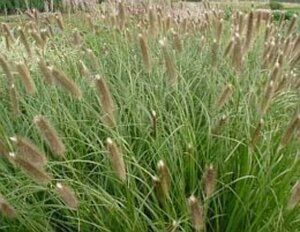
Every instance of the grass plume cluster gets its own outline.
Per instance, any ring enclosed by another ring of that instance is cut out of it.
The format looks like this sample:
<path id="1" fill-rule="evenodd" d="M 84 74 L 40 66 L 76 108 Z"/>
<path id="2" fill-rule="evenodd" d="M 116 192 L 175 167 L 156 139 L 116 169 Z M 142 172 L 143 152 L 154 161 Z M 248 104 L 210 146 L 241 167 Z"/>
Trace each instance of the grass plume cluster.
<path id="1" fill-rule="evenodd" d="M 197 4 L 200 13 L 195 15 L 182 5 L 172 8 L 166 4 L 154 5 L 150 4 L 136 5 L 112 1 L 87 12 L 49 13 L 44 15 L 35 11 L 16 24 L 5 23 L 1 25 L 0 56 L 0 117 L 0 231 L 67 231 L 213 231 L 217 232 L 254 231 L 297 232 L 300 227 L 300 152 L 300 48 L 299 19 L 295 16 L 289 21 L 273 22 L 271 15 L 253 10 L 249 12 L 236 11 L 228 18 L 222 9 L 207 1 Z"/>

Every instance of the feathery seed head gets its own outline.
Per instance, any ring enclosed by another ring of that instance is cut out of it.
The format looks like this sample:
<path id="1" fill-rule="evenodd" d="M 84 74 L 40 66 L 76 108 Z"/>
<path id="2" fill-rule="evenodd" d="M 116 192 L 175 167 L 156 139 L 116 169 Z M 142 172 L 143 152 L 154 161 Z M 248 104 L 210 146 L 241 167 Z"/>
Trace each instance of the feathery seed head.
<path id="1" fill-rule="evenodd" d="M 174 30 L 172 31 L 173 37 L 173 45 L 174 49 L 180 53 L 180 51 L 181 53 L 183 49 L 182 46 L 181 41 L 179 36 L 178 33 L 177 34 Z"/>
<path id="2" fill-rule="evenodd" d="M 217 103 L 217 107 L 220 109 L 225 105 L 229 98 L 232 94 L 232 86 L 233 85 L 229 84 L 226 86 L 225 87 L 220 96 L 218 99 Z"/>
<path id="3" fill-rule="evenodd" d="M 274 81 L 272 82 L 277 83 L 277 80 L 280 72 L 279 68 L 280 70 L 280 64 L 277 62 L 276 62 L 272 71 L 270 75 L 271 77 L 271 81 Z"/>
<path id="4" fill-rule="evenodd" d="M 0 55 L 0 65 L 2 68 L 7 77 L 8 82 L 8 86 L 11 86 L 14 82 L 14 77 L 13 77 L 9 63 L 6 57 Z"/>
<path id="5" fill-rule="evenodd" d="M 27 92 L 31 95 L 35 95 L 36 93 L 36 87 L 34 83 L 32 78 L 31 77 L 30 72 L 26 64 L 21 62 L 18 62 L 16 65 L 17 70 L 21 78 L 21 80 Z"/>
<path id="6" fill-rule="evenodd" d="M 164 59 L 166 70 L 167 74 L 169 78 L 169 80 L 172 86 L 175 87 L 177 84 L 177 72 L 174 64 L 172 60 L 166 45 L 166 40 L 165 38 L 161 40 L 160 39 L 159 43 L 162 49 L 162 51 Z"/>
<path id="7" fill-rule="evenodd" d="M 204 230 L 205 225 L 204 216 L 204 212 L 203 207 L 199 200 L 193 195 L 191 195 L 188 200 L 188 206 L 190 214 L 190 217 L 192 225 L 197 232 L 200 232 Z"/>
<path id="8" fill-rule="evenodd" d="M 300 201 L 300 181 L 297 181 L 297 182 L 294 186 L 292 190 L 292 193 L 288 202 L 288 209 L 292 210 L 293 209 L 298 205 L 299 205 Z"/>
<path id="9" fill-rule="evenodd" d="M 151 62 L 149 54 L 149 49 L 146 41 L 143 35 L 141 34 L 138 35 L 139 39 L 140 47 L 143 61 L 144 67 L 146 72 L 149 73 L 151 72 Z"/>
<path id="10" fill-rule="evenodd" d="M 46 160 L 45 156 L 36 145 L 33 144 L 29 139 L 18 136 L 12 136 L 14 137 L 10 137 L 10 139 L 15 145 L 17 149 L 18 154 L 21 158 L 30 163 L 38 167 L 42 167 L 46 164 Z"/>
<path id="11" fill-rule="evenodd" d="M 296 117 L 291 120 L 281 140 L 281 145 L 285 146 L 286 145 L 289 143 L 293 136 L 296 129 L 297 130 L 300 126 L 300 115 L 299 113 Z"/>
<path id="12" fill-rule="evenodd" d="M 30 34 L 31 34 L 31 35 L 35 41 L 37 46 L 42 49 L 44 49 L 46 44 L 44 40 L 43 40 L 41 36 L 36 30 L 32 30 Z"/>
<path id="13" fill-rule="evenodd" d="M 54 82 L 54 78 L 52 74 L 53 67 L 51 67 L 46 64 L 45 60 L 41 59 L 40 59 L 38 63 L 38 66 L 43 75 L 45 83 L 49 85 L 52 85 Z"/>
<path id="14" fill-rule="evenodd" d="M 75 194 L 72 189 L 68 186 L 64 184 L 60 183 L 62 182 L 57 182 L 56 185 L 56 191 L 59 196 L 64 203 L 69 207 L 72 209 L 77 209 L 79 205 L 79 202 Z"/>
<path id="15" fill-rule="evenodd" d="M 16 216 L 16 210 L 8 203 L 6 199 L 4 199 L 0 194 L 0 211 L 4 217 L 11 218 L 15 218 Z"/>
<path id="16" fill-rule="evenodd" d="M 248 18 L 248 22 L 246 35 L 245 46 L 245 50 L 248 50 L 250 46 L 252 40 L 253 30 L 253 24 L 254 18 L 253 11 L 251 11 Z"/>
<path id="17" fill-rule="evenodd" d="M 66 150 L 65 146 L 59 136 L 55 129 L 51 126 L 50 122 L 44 117 L 40 115 L 34 117 L 34 123 L 41 135 L 48 145 L 54 154 L 59 156 L 63 156 Z"/>
<path id="18" fill-rule="evenodd" d="M 152 127 L 152 135 L 155 139 L 156 138 L 157 132 L 157 113 L 153 110 L 151 111 Z"/>
<path id="19" fill-rule="evenodd" d="M 51 71 L 52 71 L 52 76 L 57 84 L 58 84 L 73 95 L 75 97 L 79 99 L 81 99 L 82 95 L 82 93 L 80 89 L 75 82 L 71 79 L 67 77 L 65 73 L 53 67 Z"/>
<path id="20" fill-rule="evenodd" d="M 291 21 L 289 26 L 287 30 L 286 36 L 288 37 L 292 32 L 294 29 L 296 24 L 297 16 L 298 15 L 294 14 Z"/>
<path id="21" fill-rule="evenodd" d="M 264 123 L 264 120 L 262 119 L 261 118 L 259 122 L 258 122 L 254 132 L 251 139 L 251 146 L 254 147 L 258 141 L 259 138 L 261 134 Z"/>
<path id="22" fill-rule="evenodd" d="M 162 192 L 167 199 L 168 195 L 169 197 L 170 191 L 171 180 L 169 171 L 163 160 L 160 160 L 157 165 L 157 169 L 160 181 L 161 181 Z"/>
<path id="23" fill-rule="evenodd" d="M 9 88 L 9 93 L 11 106 L 11 110 L 13 115 L 16 116 L 20 114 L 19 99 L 19 95 L 17 89 L 13 83 Z"/>
<path id="24" fill-rule="evenodd" d="M 225 116 L 227 115 L 223 114 L 216 124 L 214 128 L 212 130 L 212 134 L 215 135 L 219 135 L 221 131 L 221 130 L 224 126 L 226 122 L 227 117 Z"/>
<path id="25" fill-rule="evenodd" d="M 95 87 L 98 95 L 100 99 L 100 103 L 104 114 L 103 119 L 106 124 L 111 127 L 114 128 L 116 127 L 115 110 L 116 109 L 113 100 L 112 95 L 108 86 L 104 78 L 100 77 L 100 75 L 96 75 L 95 82 Z"/>
<path id="26" fill-rule="evenodd" d="M 235 42 L 235 37 L 232 37 L 227 46 L 224 52 L 224 57 L 226 57 L 230 54 Z"/>
<path id="27" fill-rule="evenodd" d="M 123 155 L 118 148 L 111 138 L 107 138 L 106 141 L 107 149 L 110 155 L 111 162 L 114 170 L 119 179 L 124 183 L 125 183 L 127 178 L 126 173 L 126 169 L 123 157 Z"/>
<path id="28" fill-rule="evenodd" d="M 212 196 L 215 191 L 216 179 L 216 172 L 213 166 L 214 165 L 210 165 L 207 169 L 204 175 L 204 184 L 206 197 L 209 198 Z"/>
<path id="29" fill-rule="evenodd" d="M 32 51 L 27 40 L 27 38 L 22 28 L 20 27 L 19 26 L 18 31 L 20 36 L 20 40 L 23 44 L 29 57 L 33 56 L 32 55 Z"/>
<path id="30" fill-rule="evenodd" d="M 63 30 L 64 32 L 64 23 L 62 14 L 60 13 L 61 14 L 57 14 L 55 17 L 56 20 L 58 25 L 62 32 Z"/>
<path id="31" fill-rule="evenodd" d="M 211 58 L 212 66 L 215 66 L 217 64 L 218 52 L 219 45 L 216 39 L 214 39 L 213 42 L 212 49 L 212 53 L 211 51 L 212 55 Z"/>
<path id="32" fill-rule="evenodd" d="M 52 177 L 48 175 L 42 167 L 36 166 L 33 164 L 18 156 L 13 152 L 11 152 L 10 151 L 9 156 L 14 164 L 17 166 L 26 174 L 36 182 L 40 184 L 44 184 L 45 185 L 51 182 L 51 179 Z"/>
<path id="33" fill-rule="evenodd" d="M 267 88 L 266 88 L 264 96 L 261 103 L 260 111 L 261 115 L 264 115 L 266 112 L 269 106 L 269 104 L 274 92 L 274 81 L 271 80 L 267 86 Z"/>

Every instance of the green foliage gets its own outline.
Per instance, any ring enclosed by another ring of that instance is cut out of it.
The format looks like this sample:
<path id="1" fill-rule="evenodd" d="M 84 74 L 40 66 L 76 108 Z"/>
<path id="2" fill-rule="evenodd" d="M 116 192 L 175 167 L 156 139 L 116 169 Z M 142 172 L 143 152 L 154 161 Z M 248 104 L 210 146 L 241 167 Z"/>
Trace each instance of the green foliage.
<path id="1" fill-rule="evenodd" d="M 291 11 L 295 14 L 300 14 L 300 7 L 299 6 L 297 7 L 286 7 L 285 10 L 287 11 Z"/>
<path id="2" fill-rule="evenodd" d="M 44 1 L 42 0 L 1 0 L 0 3 L 0 12 L 6 11 L 10 13 L 15 12 L 19 9 L 20 10 L 25 10 L 28 8 L 33 8 L 37 9 L 41 11 L 44 9 Z M 54 0 L 54 5 L 55 7 L 59 6 L 59 5 L 61 1 L 59 0 Z"/>
<path id="3" fill-rule="evenodd" d="M 280 2 L 273 0 L 271 0 L 269 6 L 270 4 L 270 9 L 273 10 L 283 10 L 284 8 L 283 4 L 280 3 Z"/>
<path id="4" fill-rule="evenodd" d="M 225 20 L 229 20 L 231 18 L 233 10 L 232 7 L 228 6 L 224 9 L 224 18 Z"/>
<path id="5" fill-rule="evenodd" d="M 279 21 L 282 13 L 277 11 L 273 11 L 272 13 L 273 17 L 273 20 L 278 21 Z"/>
<path id="6" fill-rule="evenodd" d="M 9 139 L 16 134 L 28 138 L 46 154 L 48 161 L 46 169 L 53 177 L 53 183 L 48 186 L 42 186 L 34 182 L 0 154 L 0 193 L 16 208 L 17 216 L 13 221 L 0 216 L 0 232 L 71 232 L 75 231 L 128 232 L 195 231 L 192 227 L 186 199 L 193 193 L 204 205 L 206 232 L 298 232 L 300 222 L 300 207 L 293 209 L 287 208 L 293 186 L 300 177 L 299 137 L 296 132 L 288 145 L 281 146 L 280 141 L 295 113 L 299 113 L 299 91 L 296 87 L 296 79 L 290 74 L 283 88 L 271 96 L 268 110 L 264 116 L 259 111 L 274 63 L 262 67 L 266 25 L 262 24 L 256 34 L 252 44 L 243 56 L 243 66 L 238 70 L 234 69 L 230 55 L 223 55 L 232 35 L 232 19 L 224 21 L 215 63 L 212 56 L 213 39 L 215 35 L 214 21 L 205 29 L 194 28 L 194 21 L 187 21 L 193 25 L 188 33 L 181 33 L 180 28 L 174 27 L 182 43 L 182 51 L 178 52 L 172 48 L 172 33 L 157 30 L 157 37 L 150 35 L 147 39 L 153 69 L 151 75 L 143 70 L 142 56 L 137 40 L 140 29 L 136 18 L 127 24 L 131 38 L 98 15 L 92 19 L 96 28 L 87 27 L 86 17 L 80 12 L 64 18 L 65 31 L 58 30 L 56 22 L 52 24 L 54 34 L 47 39 L 47 45 L 43 51 L 37 47 L 32 37 L 28 34 L 28 42 L 34 54 L 28 58 L 19 39 L 7 50 L 5 40 L 0 40 L 0 49 L 11 65 L 19 95 L 20 114 L 13 118 L 7 79 L 1 67 L 0 90 L 0 139 L 12 151 L 17 151 Z M 61 70 L 80 87 L 83 94 L 81 99 L 74 98 L 57 84 L 50 86 L 44 83 L 44 77 L 37 65 L 37 61 L 44 58 L 51 65 Z M 67 148 L 66 157 L 55 157 L 33 124 L 33 117 L 41 114 L 48 118 L 58 132 Z M 106 80 L 116 107 L 116 128 L 109 127 L 103 121 L 104 114 L 93 81 L 96 73 Z M 120 182 L 114 172 L 105 143 L 107 137 L 111 137 L 123 153 L 128 175 L 128 183 Z M 162 203 L 157 187 L 153 183 L 153 177 L 157 175 L 157 164 L 161 159 L 168 167 L 171 178 L 170 194 Z M 60 199 L 54 191 L 56 181 L 67 183 L 75 192 L 80 204 L 77 211 L 69 209 Z M 14 63 L 25 60 L 28 65 L 31 76 L 37 88 L 37 93 L 34 97 L 26 93 L 20 77 L 15 72 Z M 167 36 L 167 48 L 178 75 L 178 86 L 170 86 L 158 39 Z M 205 169 L 212 164 L 216 171 L 216 191 L 208 198 L 205 193 Z M 215 106 L 227 84 L 232 85 L 232 94 L 222 108 Z M 251 144 L 254 131 L 262 117 L 264 125 L 255 144 Z M 79 59 L 87 66 L 88 75 L 82 75 L 77 67 Z M 72 43 L 76 31 L 80 32 L 83 45 L 79 46 Z M 282 73 L 290 73 L 292 62 L 285 58 Z M 42 17 L 37 25 L 39 31 L 44 28 L 45 22 Z M 93 60 L 86 52 L 87 48 L 95 55 Z M 156 113 L 155 123 L 150 114 L 153 109 Z M 224 114 L 226 121 L 221 127 L 219 123 Z M 20 25 L 11 25 L 12 31 Z M 273 49 L 275 54 L 281 49 Z M 275 38 L 279 43 L 284 40 Z M 228 16 L 232 10 L 228 7 Z"/>
<path id="7" fill-rule="evenodd" d="M 299 14 L 299 12 L 291 10 L 287 10 L 285 13 L 285 20 L 289 20 L 292 19 L 293 15 L 298 14 Z"/>
<path id="8" fill-rule="evenodd" d="M 279 21 L 281 17 L 282 14 L 284 14 L 284 20 L 291 20 L 294 14 L 299 14 L 299 13 L 292 10 L 288 10 L 283 12 L 281 11 L 273 11 L 272 13 L 274 22 L 275 21 Z"/>

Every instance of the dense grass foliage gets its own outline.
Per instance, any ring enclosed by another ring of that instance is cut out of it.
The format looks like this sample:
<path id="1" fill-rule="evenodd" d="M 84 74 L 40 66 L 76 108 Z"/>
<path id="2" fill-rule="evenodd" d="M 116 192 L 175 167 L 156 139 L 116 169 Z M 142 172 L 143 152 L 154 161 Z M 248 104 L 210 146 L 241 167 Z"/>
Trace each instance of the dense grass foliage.
<path id="1" fill-rule="evenodd" d="M 186 14 L 185 6 L 172 10 L 165 6 L 155 6 L 138 11 L 120 3 L 85 14 L 80 12 L 67 15 L 33 15 L 16 25 L 2 24 L 1 54 L 0 105 L 0 193 L 1 231 L 179 231 L 213 231 L 217 232 L 250 231 L 297 232 L 300 227 L 300 167 L 299 150 L 300 116 L 299 93 L 300 41 L 297 18 L 273 23 L 269 14 L 250 12 L 246 15 L 236 12 L 227 20 L 223 20 L 224 14 L 205 3 L 198 6 L 202 14 Z"/>
<path id="2" fill-rule="evenodd" d="M 18 10 L 23 11 L 29 9 L 36 9 L 40 11 L 51 10 L 55 10 L 59 9 L 64 10 L 65 6 L 69 6 L 73 8 L 79 8 L 83 9 L 85 7 L 95 7 L 96 3 L 100 3 L 104 0 L 1 0 L 0 3 L 0 13 L 6 12 L 9 13 L 16 13 Z"/>
<path id="3" fill-rule="evenodd" d="M 17 11 L 15 10 L 25 10 L 29 8 L 34 8 L 40 10 L 44 10 L 44 1 L 42 0 L 1 0 L 0 3 L 0 11 L 2 12 L 6 11 L 10 13 L 15 12 Z M 53 0 L 53 4 L 57 7 L 59 5 L 60 1 L 58 0 Z M 49 2 L 50 4 L 50 1 Z"/>

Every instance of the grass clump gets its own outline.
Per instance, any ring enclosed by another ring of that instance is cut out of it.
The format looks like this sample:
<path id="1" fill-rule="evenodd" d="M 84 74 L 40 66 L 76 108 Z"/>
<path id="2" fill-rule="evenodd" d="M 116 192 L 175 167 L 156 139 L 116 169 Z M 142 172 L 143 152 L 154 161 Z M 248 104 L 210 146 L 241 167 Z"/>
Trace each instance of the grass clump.
<path id="1" fill-rule="evenodd" d="M 289 21 L 274 22 L 270 12 L 241 12 L 233 10 L 230 15 L 206 1 L 198 4 L 203 14 L 188 13 L 185 4 L 179 9 L 165 5 L 133 6 L 124 2 L 108 5 L 87 13 L 79 11 L 72 14 L 37 14 L 15 24 L 2 25 L 3 36 L 0 42 L 0 92 L 1 96 L 0 111 L 0 195 L 1 231 L 229 231 L 298 231 L 300 225 L 299 188 L 300 170 L 299 147 L 299 125 L 300 53 L 299 18 L 295 16 Z"/>

